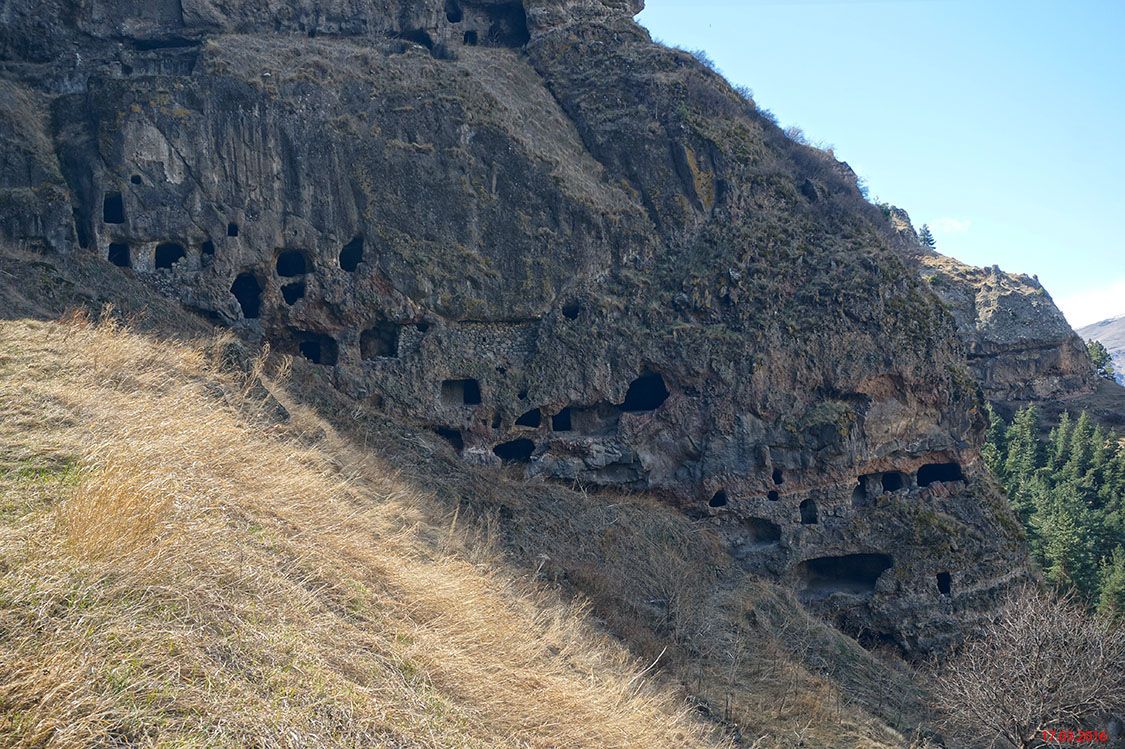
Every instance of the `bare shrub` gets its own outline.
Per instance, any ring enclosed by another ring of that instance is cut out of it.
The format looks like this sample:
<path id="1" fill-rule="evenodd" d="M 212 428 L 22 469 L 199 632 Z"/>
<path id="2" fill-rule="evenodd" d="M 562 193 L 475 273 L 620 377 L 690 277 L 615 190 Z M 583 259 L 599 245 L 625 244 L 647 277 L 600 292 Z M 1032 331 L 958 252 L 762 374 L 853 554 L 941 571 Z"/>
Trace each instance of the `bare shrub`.
<path id="1" fill-rule="evenodd" d="M 1125 629 L 1106 618 L 1090 614 L 1069 597 L 1057 598 L 1036 588 L 1025 588 L 1010 595 L 997 617 L 938 672 L 934 692 L 948 732 L 962 742 L 957 746 L 1024 747 L 1040 746 L 1044 731 L 1092 729 L 1093 722 L 1125 709 Z"/>

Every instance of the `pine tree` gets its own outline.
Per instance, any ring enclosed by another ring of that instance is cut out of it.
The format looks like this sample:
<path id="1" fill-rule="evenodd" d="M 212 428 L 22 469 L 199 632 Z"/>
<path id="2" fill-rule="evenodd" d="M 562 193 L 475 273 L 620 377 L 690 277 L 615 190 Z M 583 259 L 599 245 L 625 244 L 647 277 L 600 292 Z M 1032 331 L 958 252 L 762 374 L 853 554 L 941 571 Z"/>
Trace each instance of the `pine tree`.
<path id="1" fill-rule="evenodd" d="M 1003 469 L 1004 478 L 1010 491 L 1019 488 L 1031 479 L 1039 466 L 1038 411 L 1034 406 L 1029 406 L 1017 412 L 1005 434 L 1005 440 L 1007 444 L 1007 452 Z"/>
<path id="2" fill-rule="evenodd" d="M 919 239 L 922 245 L 928 248 L 933 249 L 936 245 L 936 241 L 928 224 L 924 224 L 919 234 Z"/>
<path id="3" fill-rule="evenodd" d="M 1106 379 L 1113 380 L 1115 376 L 1115 371 L 1112 356 L 1103 344 L 1099 341 L 1091 339 L 1087 343 L 1087 349 L 1094 367 L 1094 371 L 1098 376 Z"/>
<path id="4" fill-rule="evenodd" d="M 1048 437 L 1048 442 L 1046 467 L 1051 473 L 1057 472 L 1066 461 L 1072 428 L 1072 424 L 1069 413 L 1064 411 L 1061 416 L 1058 424 L 1051 431 Z"/>
<path id="5" fill-rule="evenodd" d="M 1125 547 L 1119 546 L 1114 550 L 1112 557 L 1103 564 L 1101 578 L 1101 589 L 1098 607 L 1100 612 L 1112 617 L 1125 620 Z"/>
<path id="6" fill-rule="evenodd" d="M 1003 483 L 1003 464 L 1006 452 L 1005 432 L 1006 426 L 1004 419 L 996 413 L 990 404 L 986 402 L 985 407 L 989 422 L 989 426 L 986 435 L 986 442 L 981 451 L 982 458 L 994 476 Z"/>

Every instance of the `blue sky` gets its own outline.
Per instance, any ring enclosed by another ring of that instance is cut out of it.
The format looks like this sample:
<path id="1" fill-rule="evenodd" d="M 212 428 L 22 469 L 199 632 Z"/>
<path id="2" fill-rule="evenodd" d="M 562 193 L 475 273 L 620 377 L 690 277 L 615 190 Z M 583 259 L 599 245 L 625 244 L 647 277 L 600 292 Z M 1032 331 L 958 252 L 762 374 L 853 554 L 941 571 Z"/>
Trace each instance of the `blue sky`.
<path id="1" fill-rule="evenodd" d="M 751 87 L 758 105 L 774 111 L 783 126 L 799 125 L 812 141 L 835 145 L 836 153 L 866 179 L 873 196 L 907 209 L 917 227 L 930 223 L 942 252 L 976 265 L 998 265 L 1006 271 L 1037 274 L 1075 327 L 1125 313 L 1125 0 L 650 0 L 638 20 L 664 43 L 707 52 L 730 81 Z"/>

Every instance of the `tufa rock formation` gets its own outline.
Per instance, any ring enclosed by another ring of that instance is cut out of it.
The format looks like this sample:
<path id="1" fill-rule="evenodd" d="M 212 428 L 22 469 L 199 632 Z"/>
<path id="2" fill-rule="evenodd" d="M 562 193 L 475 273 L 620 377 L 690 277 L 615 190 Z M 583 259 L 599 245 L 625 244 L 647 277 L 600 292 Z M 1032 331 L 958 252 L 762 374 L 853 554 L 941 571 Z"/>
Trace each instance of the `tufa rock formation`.
<path id="1" fill-rule="evenodd" d="M 712 526 L 749 569 L 797 588 L 807 603 L 862 640 L 924 651 L 954 641 L 967 623 L 988 615 L 999 592 L 1028 573 L 1021 531 L 978 457 L 985 423 L 974 370 L 989 389 L 1015 393 L 1033 350 L 998 318 L 968 338 L 971 369 L 960 338 L 988 305 L 950 290 L 952 316 L 919 276 L 892 222 L 863 199 L 849 168 L 791 139 L 691 55 L 654 44 L 632 18 L 641 4 L 606 0 L 381 0 L 166 0 L 150 3 L 9 0 L 0 26 L 3 241 L 65 260 L 77 252 L 100 256 L 217 323 L 293 356 L 356 400 L 444 438 L 465 460 L 578 484 L 653 492 Z M 1037 396 L 1071 384 L 1069 349 L 1059 349 L 1057 375 L 1032 378 Z M 1002 310 L 1005 279 L 992 281 Z"/>

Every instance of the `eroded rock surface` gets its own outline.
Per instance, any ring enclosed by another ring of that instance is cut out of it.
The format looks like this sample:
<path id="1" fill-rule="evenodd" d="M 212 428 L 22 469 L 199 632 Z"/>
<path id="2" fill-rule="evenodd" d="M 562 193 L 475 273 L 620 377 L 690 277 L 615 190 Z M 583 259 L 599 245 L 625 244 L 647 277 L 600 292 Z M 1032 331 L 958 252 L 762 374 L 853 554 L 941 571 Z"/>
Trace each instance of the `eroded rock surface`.
<path id="1" fill-rule="evenodd" d="M 691 55 L 655 45 L 631 17 L 640 4 L 627 2 L 210 2 L 78 3 L 38 3 L 9 2 L 0 39 L 5 157 L 0 206 L 5 240 L 60 255 L 89 252 L 134 273 L 197 312 L 322 371 L 342 392 L 443 437 L 467 460 L 553 479 L 657 493 L 713 526 L 751 568 L 799 588 L 807 602 L 861 638 L 925 650 L 955 639 L 966 622 L 987 614 L 1001 589 L 1027 572 L 1020 529 L 978 460 L 985 420 L 957 328 L 968 318 L 949 313 L 900 250 L 895 225 L 862 198 L 850 170 L 819 151 L 795 143 Z"/>

